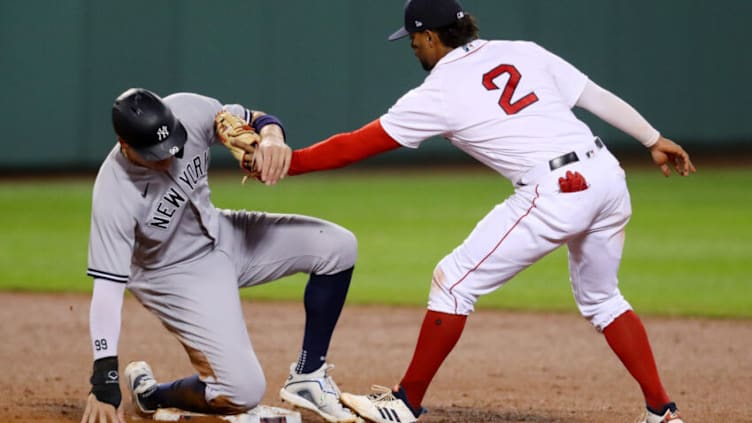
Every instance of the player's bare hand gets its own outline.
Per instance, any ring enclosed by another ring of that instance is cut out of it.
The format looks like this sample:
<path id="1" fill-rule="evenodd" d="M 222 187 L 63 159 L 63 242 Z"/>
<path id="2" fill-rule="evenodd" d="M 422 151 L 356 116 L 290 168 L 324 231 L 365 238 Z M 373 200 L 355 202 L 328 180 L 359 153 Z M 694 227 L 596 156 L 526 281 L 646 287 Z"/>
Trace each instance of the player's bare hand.
<path id="1" fill-rule="evenodd" d="M 267 185 L 274 185 L 281 179 L 285 177 L 289 168 L 292 154 L 291 148 L 283 142 L 281 138 L 273 137 L 275 138 L 267 137 L 262 139 L 255 153 L 256 168 L 261 174 L 260 179 Z"/>
<path id="2" fill-rule="evenodd" d="M 674 142 L 660 135 L 658 140 L 650 149 L 653 162 L 660 167 L 663 174 L 667 177 L 670 175 L 670 167 L 671 165 L 678 175 L 687 176 L 691 173 L 697 172 L 689 157 L 688 153 L 680 146 Z"/>
<path id="3" fill-rule="evenodd" d="M 258 173 L 257 179 L 268 185 L 273 185 L 285 177 L 289 168 L 292 154 L 291 148 L 284 143 L 281 132 L 279 134 L 265 135 L 256 147 L 250 146 L 234 140 L 232 141 L 232 145 L 246 151 L 246 157 L 252 157 L 252 162 L 245 162 L 243 166 L 250 173 Z"/>
<path id="4" fill-rule="evenodd" d="M 94 394 L 89 394 L 87 401 L 85 410 L 80 423 L 125 423 L 124 413 L 122 405 L 116 410 L 114 406 L 110 404 L 98 401 Z"/>

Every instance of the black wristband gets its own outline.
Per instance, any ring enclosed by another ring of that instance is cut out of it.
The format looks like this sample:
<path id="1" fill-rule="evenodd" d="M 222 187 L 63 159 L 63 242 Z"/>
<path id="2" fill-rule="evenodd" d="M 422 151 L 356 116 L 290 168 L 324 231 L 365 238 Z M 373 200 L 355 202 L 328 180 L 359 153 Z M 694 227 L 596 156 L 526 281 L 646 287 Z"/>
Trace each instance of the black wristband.
<path id="1" fill-rule="evenodd" d="M 252 124 L 254 131 L 260 134 L 261 129 L 265 126 L 271 124 L 277 125 L 281 130 L 284 140 L 286 140 L 286 135 L 284 127 L 281 122 L 276 116 L 265 114 L 255 119 Z"/>
<path id="2" fill-rule="evenodd" d="M 119 382 L 118 363 L 117 356 L 101 358 L 94 361 L 92 375 L 90 381 L 92 386 L 91 393 L 94 394 L 98 401 L 110 404 L 118 408 L 122 399 Z"/>

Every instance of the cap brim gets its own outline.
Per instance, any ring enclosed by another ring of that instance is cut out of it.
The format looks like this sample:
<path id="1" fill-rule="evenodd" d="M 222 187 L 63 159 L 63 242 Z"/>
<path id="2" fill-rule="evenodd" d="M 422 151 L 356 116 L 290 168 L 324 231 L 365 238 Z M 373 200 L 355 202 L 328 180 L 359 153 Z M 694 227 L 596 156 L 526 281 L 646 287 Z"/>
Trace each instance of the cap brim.
<path id="1" fill-rule="evenodd" d="M 409 35 L 408 31 L 403 27 L 398 30 L 389 36 L 387 40 L 392 41 L 403 38 Z"/>
<path id="2" fill-rule="evenodd" d="M 144 159 L 150 161 L 158 161 L 166 159 L 179 153 L 183 148 L 187 139 L 187 133 L 182 123 L 178 122 L 176 129 L 168 138 L 161 142 L 147 147 L 135 148 L 133 149 Z"/>

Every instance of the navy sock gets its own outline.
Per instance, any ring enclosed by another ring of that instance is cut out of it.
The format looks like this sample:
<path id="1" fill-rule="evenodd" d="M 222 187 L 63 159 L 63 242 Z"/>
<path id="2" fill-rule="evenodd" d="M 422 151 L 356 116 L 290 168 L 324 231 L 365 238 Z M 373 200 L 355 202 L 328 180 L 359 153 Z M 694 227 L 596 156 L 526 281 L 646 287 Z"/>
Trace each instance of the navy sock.
<path id="1" fill-rule="evenodd" d="M 326 356 L 332 335 L 345 301 L 353 272 L 353 268 L 351 268 L 333 275 L 311 275 L 305 289 L 304 302 L 306 316 L 304 337 L 301 351 L 296 368 L 296 373 L 310 373 L 321 367 L 326 360 Z"/>
<path id="2" fill-rule="evenodd" d="M 139 399 L 144 406 L 150 409 L 165 408 L 177 408 L 182 410 L 203 413 L 211 413 L 212 409 L 207 402 L 204 395 L 206 385 L 199 379 L 198 375 L 194 375 L 171 382 L 159 384 L 157 388 L 152 392 L 143 396 L 139 396 Z"/>
<path id="3" fill-rule="evenodd" d="M 409 401 L 406 394 L 405 390 L 400 385 L 398 391 L 393 391 L 393 395 L 397 398 L 401 399 L 408 407 L 412 413 L 416 418 L 423 414 L 429 412 L 425 408 L 421 407 L 416 409 Z"/>

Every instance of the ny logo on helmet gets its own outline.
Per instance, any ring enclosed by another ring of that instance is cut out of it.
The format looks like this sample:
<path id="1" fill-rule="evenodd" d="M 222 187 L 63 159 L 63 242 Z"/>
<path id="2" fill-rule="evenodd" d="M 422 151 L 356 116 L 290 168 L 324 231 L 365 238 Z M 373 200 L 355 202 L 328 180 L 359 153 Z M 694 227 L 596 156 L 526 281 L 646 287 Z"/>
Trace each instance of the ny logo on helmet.
<path id="1" fill-rule="evenodd" d="M 157 131 L 157 136 L 159 141 L 161 141 L 169 137 L 169 131 L 166 125 L 162 125 Z"/>

